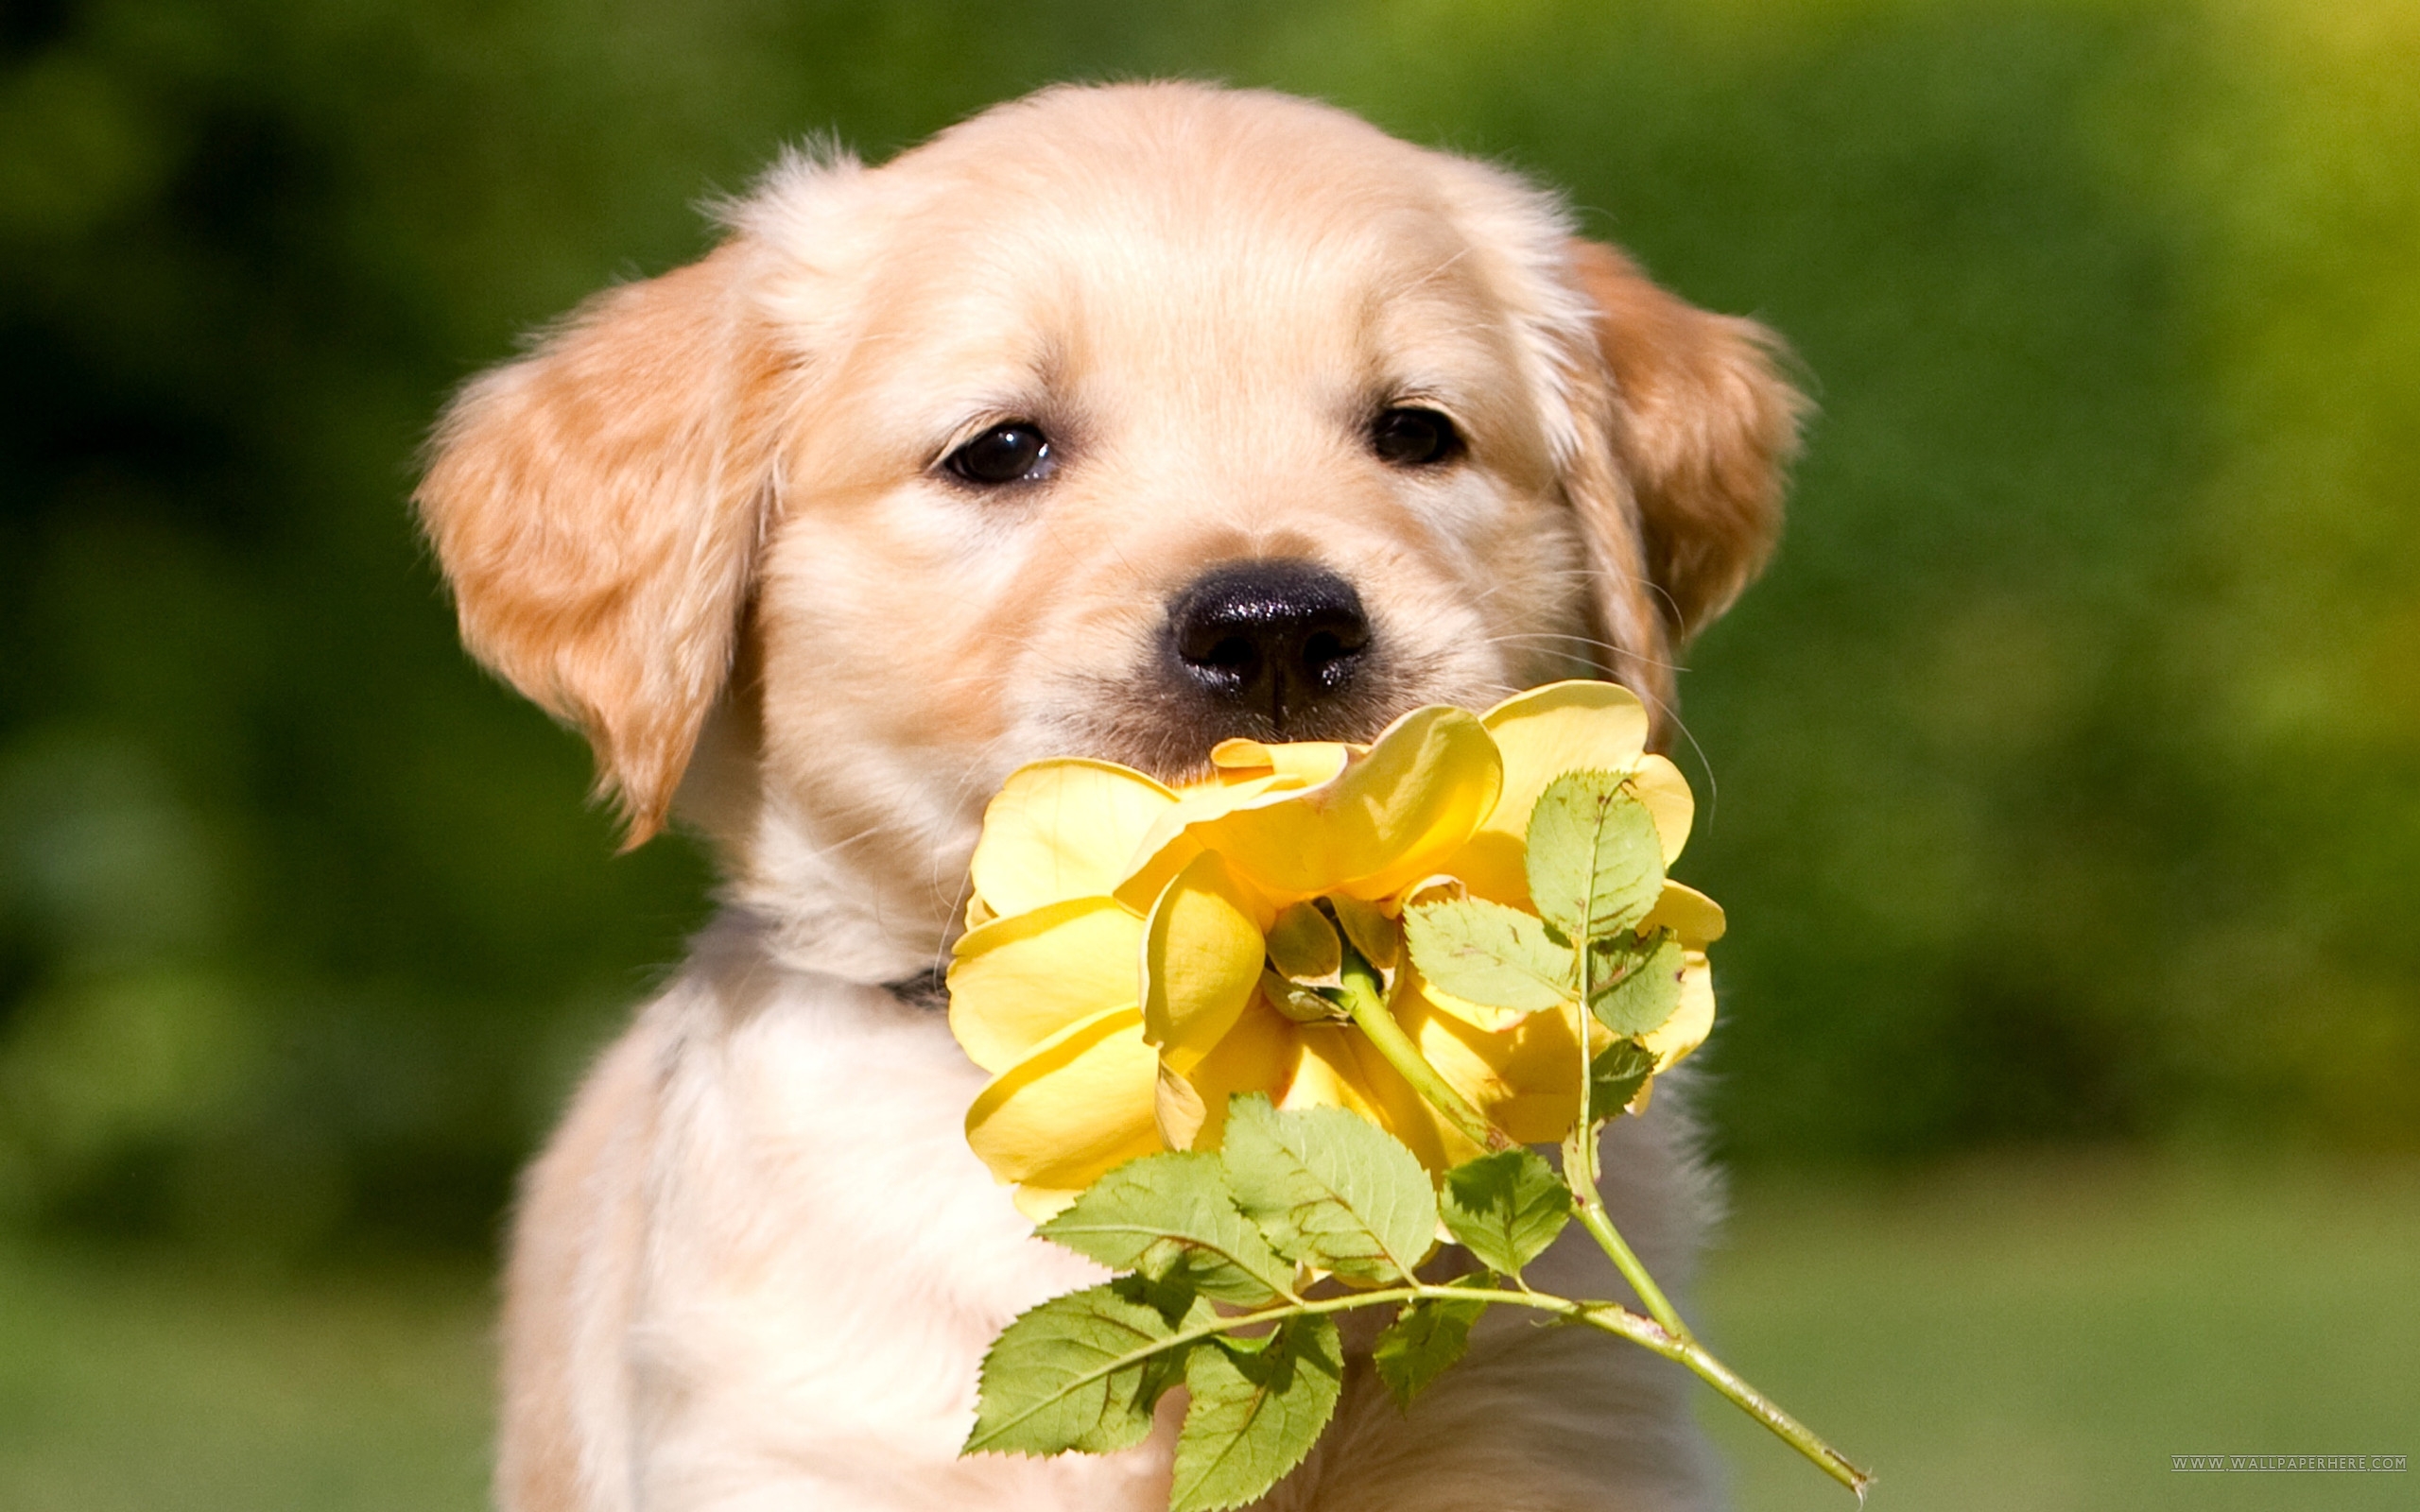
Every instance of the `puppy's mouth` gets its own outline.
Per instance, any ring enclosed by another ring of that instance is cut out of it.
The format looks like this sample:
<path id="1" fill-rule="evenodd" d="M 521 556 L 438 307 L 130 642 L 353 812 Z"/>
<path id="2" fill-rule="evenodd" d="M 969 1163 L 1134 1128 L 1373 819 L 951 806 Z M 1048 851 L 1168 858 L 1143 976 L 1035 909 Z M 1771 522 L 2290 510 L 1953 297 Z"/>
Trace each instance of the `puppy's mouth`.
<path id="1" fill-rule="evenodd" d="M 1208 751 L 1220 740 L 1368 742 L 1399 714 L 1433 698 L 1434 672 L 1379 632 L 1349 580 L 1312 561 L 1287 558 L 1240 560 L 1211 568 L 1173 597 L 1160 633 L 1135 671 L 1125 679 L 1100 681 L 1065 725 L 1087 752 L 1178 784 L 1208 777 Z"/>
<path id="2" fill-rule="evenodd" d="M 1189 690 L 1156 682 L 1103 682 L 1084 709 L 1061 722 L 1081 753 L 1132 767 L 1174 787 L 1207 779 L 1211 772 L 1209 751 L 1219 742 L 1236 736 L 1270 742 L 1305 741 L 1370 742 L 1396 716 L 1431 699 L 1385 693 L 1375 686 L 1281 717 L 1260 710 L 1219 707 Z"/>

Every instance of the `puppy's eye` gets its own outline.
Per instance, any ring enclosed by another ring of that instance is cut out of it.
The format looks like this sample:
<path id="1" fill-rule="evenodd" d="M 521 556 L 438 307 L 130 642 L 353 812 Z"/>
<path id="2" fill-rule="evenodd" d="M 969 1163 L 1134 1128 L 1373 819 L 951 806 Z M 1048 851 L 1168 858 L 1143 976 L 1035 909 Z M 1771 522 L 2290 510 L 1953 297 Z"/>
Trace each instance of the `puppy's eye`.
<path id="1" fill-rule="evenodd" d="M 1370 439 L 1374 452 L 1383 461 L 1395 466 L 1411 467 L 1431 465 L 1450 460 L 1461 453 L 1464 441 L 1451 421 L 1445 415 L 1426 408 L 1398 407 L 1383 411 L 1373 423 Z"/>
<path id="2" fill-rule="evenodd" d="M 952 452 L 942 464 L 951 473 L 967 482 L 988 487 L 1042 480 L 1056 470 L 1057 460 L 1050 443 L 1039 427 L 1025 421 L 1012 421 L 992 427 Z"/>

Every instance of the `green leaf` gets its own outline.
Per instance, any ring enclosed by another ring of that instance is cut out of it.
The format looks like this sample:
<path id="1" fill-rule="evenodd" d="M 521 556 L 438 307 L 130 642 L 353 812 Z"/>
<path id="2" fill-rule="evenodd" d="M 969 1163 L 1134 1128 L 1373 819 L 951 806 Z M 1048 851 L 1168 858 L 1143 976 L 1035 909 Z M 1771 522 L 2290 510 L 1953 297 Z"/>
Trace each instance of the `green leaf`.
<path id="1" fill-rule="evenodd" d="M 1168 1512 L 1213 1512 L 1256 1500 L 1303 1460 L 1330 1418 L 1340 1396 L 1343 1367 L 1339 1329 L 1327 1316 L 1298 1316 L 1286 1321 L 1262 1344 L 1215 1342 L 1197 1349 L 1188 1359 L 1184 1380 L 1191 1398 L 1175 1450 Z"/>
<path id="2" fill-rule="evenodd" d="M 1493 1271 L 1513 1275 L 1549 1246 L 1569 1220 L 1572 1194 L 1551 1166 L 1534 1151 L 1524 1148 L 1493 1153 L 1457 1166 L 1446 1172 L 1441 1206 L 1444 1224 L 1453 1236 Z"/>
<path id="3" fill-rule="evenodd" d="M 1590 1105 L 1594 1118 L 1600 1121 L 1616 1115 L 1634 1098 L 1652 1072 L 1654 1056 L 1634 1040 L 1620 1039 L 1594 1057 L 1591 1064 Z"/>
<path id="4" fill-rule="evenodd" d="M 1412 1400 L 1464 1353 L 1472 1326 L 1487 1306 L 1484 1302 L 1426 1298 L 1407 1304 L 1376 1339 L 1372 1364 L 1401 1409 L 1408 1409 Z"/>
<path id="5" fill-rule="evenodd" d="M 1540 916 L 1572 939 L 1594 939 L 1635 927 L 1658 900 L 1665 880 L 1661 840 L 1650 812 L 1624 785 L 1622 775 L 1600 770 L 1565 772 L 1546 787 L 1533 810 L 1528 830 L 1526 868 L 1533 902 Z"/>
<path id="6" fill-rule="evenodd" d="M 1132 1160 L 1102 1176 L 1068 1208 L 1043 1225 L 1038 1233 L 1115 1271 L 1135 1271 L 1163 1283 L 1175 1279 L 1203 1296 L 1253 1307 L 1289 1292 L 1292 1268 L 1272 1253 L 1257 1229 L 1236 1209 L 1216 1155 L 1171 1152 Z"/>
<path id="7" fill-rule="evenodd" d="M 1108 1284 L 1120 1297 L 1154 1307 L 1173 1327 L 1179 1326 L 1201 1305 L 1199 1293 L 1182 1268 L 1175 1268 L 1161 1277 L 1138 1272 L 1114 1276 Z M 1181 1370 L 1181 1360 L 1173 1362 Z"/>
<path id="8" fill-rule="evenodd" d="M 1599 1022 L 1617 1036 L 1647 1034 L 1662 1026 L 1680 1006 L 1685 954 L 1682 946 L 1670 931 L 1659 931 L 1651 940 L 1602 954 L 1597 965 L 1609 977 L 1593 991 L 1590 1007 Z"/>
<path id="9" fill-rule="evenodd" d="M 1385 1283 L 1404 1280 L 1429 1250 L 1439 1217 L 1429 1177 L 1410 1151 L 1377 1126 L 1343 1108 L 1322 1108 L 1279 1112 L 1262 1093 L 1233 1097 L 1219 1157 L 1236 1201 L 1280 1256 L 1322 1267 L 1346 1280 Z"/>
<path id="10" fill-rule="evenodd" d="M 1576 998 L 1573 953 L 1568 944 L 1553 941 L 1540 919 L 1507 906 L 1477 898 L 1417 905 L 1404 911 L 1406 937 L 1421 975 L 1445 992 L 1471 1003 L 1520 1012 L 1535 1012 L 1558 1006 Z"/>
<path id="11" fill-rule="evenodd" d="M 1101 1285 L 1051 1299 L 1019 1315 L 995 1340 L 982 1361 L 976 1424 L 961 1452 L 1000 1452 L 1050 1454 L 1071 1450 L 1106 1453 L 1139 1442 L 1150 1433 L 1156 1398 L 1177 1378 L 1168 1356 L 1193 1346 L 1169 1342 L 1180 1326 L 1114 1285 Z M 1208 1303 L 1197 1302 L 1188 1325 L 1209 1320 Z"/>

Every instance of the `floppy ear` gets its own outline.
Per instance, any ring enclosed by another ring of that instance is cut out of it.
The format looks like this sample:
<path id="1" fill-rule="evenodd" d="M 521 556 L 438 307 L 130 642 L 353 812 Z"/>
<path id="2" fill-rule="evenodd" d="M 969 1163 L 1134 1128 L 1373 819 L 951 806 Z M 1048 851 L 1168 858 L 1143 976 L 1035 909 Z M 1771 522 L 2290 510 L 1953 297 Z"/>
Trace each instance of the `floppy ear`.
<path id="1" fill-rule="evenodd" d="M 528 356 L 476 378 L 454 400 L 434 436 L 431 464 L 415 500 L 454 593 L 464 642 L 475 656 L 548 712 L 584 731 L 597 754 L 599 787 L 616 798 L 633 846 L 661 829 L 706 714 L 725 682 L 776 480 L 774 392 L 781 364 L 742 284 L 750 249 L 743 239 L 680 271 L 597 296 Z"/>
<path id="2" fill-rule="evenodd" d="M 1778 536 L 1786 470 L 1797 450 L 1799 421 L 1808 404 L 1777 370 L 1783 346 L 1774 335 L 1755 322 L 1702 311 L 1655 285 L 1620 251 L 1576 238 L 1568 244 L 1572 277 L 1593 306 L 1596 341 L 1613 386 L 1606 404 L 1613 456 L 1626 480 L 1664 644 L 1676 648 L 1724 610 L 1763 566 Z M 1617 490 L 1582 488 L 1574 499 L 1592 536 L 1601 539 L 1627 524 Z M 1634 606 L 1608 606 L 1614 627 L 1637 613 Z"/>

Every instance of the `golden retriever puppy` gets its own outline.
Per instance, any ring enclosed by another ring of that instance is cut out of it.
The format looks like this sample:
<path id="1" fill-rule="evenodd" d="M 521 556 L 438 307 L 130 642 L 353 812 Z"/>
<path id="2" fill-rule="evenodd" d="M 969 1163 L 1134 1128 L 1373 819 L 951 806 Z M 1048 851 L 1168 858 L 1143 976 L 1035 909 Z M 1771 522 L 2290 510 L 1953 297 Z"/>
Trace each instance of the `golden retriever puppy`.
<path id="1" fill-rule="evenodd" d="M 636 843 L 680 814 L 719 854 L 725 904 L 684 969 L 595 1070 L 523 1192 L 506 1288 L 500 1502 L 512 1512 L 1155 1507 L 1166 1495 L 1169 1434 L 1115 1457 L 959 1457 L 986 1343 L 1017 1311 L 1098 1276 L 1041 1240 L 965 1146 L 960 1120 L 984 1077 L 953 1042 L 935 994 L 985 800 L 1013 765 L 1050 754 L 1093 753 L 1184 780 L 1219 737 L 1361 739 L 1422 703 L 1482 705 L 1544 679 L 1599 673 L 1668 710 L 1674 648 L 1730 601 L 1768 552 L 1798 407 L 1757 326 L 1689 308 L 1572 230 L 1556 200 L 1495 167 L 1405 145 L 1334 109 L 1269 94 L 1154 84 L 1055 90 L 991 111 L 876 168 L 830 153 L 789 158 L 727 213 L 729 237 L 697 265 L 599 296 L 529 354 L 469 384 L 443 419 L 418 500 L 475 655 L 589 738 Z M 1507 1319 L 1404 1417 L 1357 1365 L 1331 1435 L 1269 1504 L 1330 1509 L 1704 1507 L 1717 1498 L 1680 1369 L 1635 1349 Z M 1684 1274 L 1706 1196 L 1670 1097 L 1607 1135 L 1608 1197 L 1659 1275 Z M 1572 1295 L 1623 1295 L 1611 1272 L 1555 1278 Z"/>

